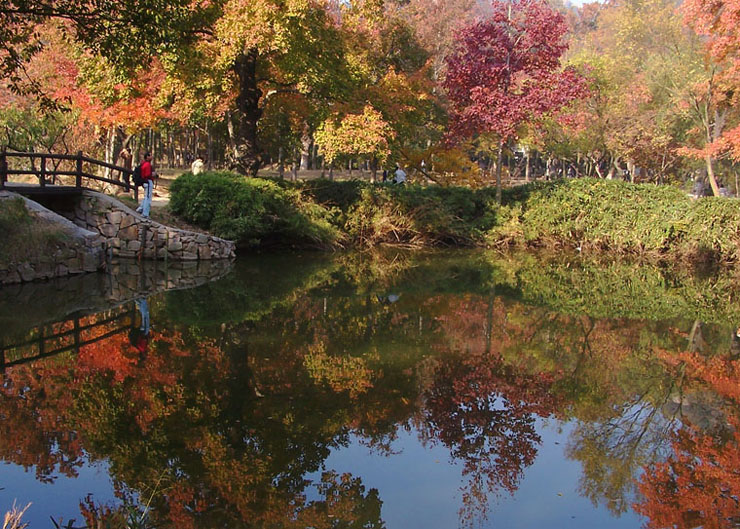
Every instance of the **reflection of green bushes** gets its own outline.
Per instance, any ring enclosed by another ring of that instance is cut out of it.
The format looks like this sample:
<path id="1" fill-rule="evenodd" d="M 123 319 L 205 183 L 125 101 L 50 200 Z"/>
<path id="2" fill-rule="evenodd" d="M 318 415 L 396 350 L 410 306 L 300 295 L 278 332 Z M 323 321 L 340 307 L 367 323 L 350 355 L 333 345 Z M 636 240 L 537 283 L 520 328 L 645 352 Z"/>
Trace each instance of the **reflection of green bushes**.
<path id="1" fill-rule="evenodd" d="M 213 322 L 254 320 L 270 313 L 276 306 L 289 306 L 297 296 L 325 295 L 326 290 L 342 296 L 369 296 L 402 293 L 405 299 L 412 295 L 422 303 L 425 297 L 443 294 L 472 293 L 488 297 L 492 293 L 550 309 L 558 313 L 614 319 L 621 318 L 637 320 L 697 320 L 725 325 L 740 323 L 740 289 L 734 275 L 724 272 L 705 279 L 684 270 L 627 262 L 600 263 L 595 261 L 518 253 L 506 256 L 491 252 L 471 251 L 419 252 L 399 250 L 388 250 L 381 252 L 345 253 L 325 258 L 303 256 L 299 261 L 289 255 L 272 255 L 240 260 L 233 273 L 223 279 L 195 289 L 168 293 L 168 313 L 182 321 L 209 321 Z"/>
<path id="2" fill-rule="evenodd" d="M 686 271 L 658 267 L 644 264 L 611 262 L 607 264 L 580 260 L 576 262 L 553 260 L 549 261 L 529 255 L 519 255 L 513 259 L 494 258 L 492 263 L 496 268 L 509 267 L 509 273 L 515 275 L 517 297 L 527 303 L 546 306 L 559 313 L 588 315 L 597 318 L 655 320 L 698 320 L 730 325 L 740 323 L 740 289 L 734 276 L 726 273 L 707 278 L 701 278 Z"/>
<path id="3" fill-rule="evenodd" d="M 262 256 L 252 259 L 247 258 L 239 260 L 230 274 L 220 280 L 208 283 L 197 288 L 167 292 L 167 312 L 168 316 L 182 323 L 201 325 L 219 324 L 229 322 L 256 321 L 273 312 L 277 307 L 294 303 L 297 296 L 314 287 L 326 284 L 335 266 L 332 262 L 320 258 L 310 259 L 304 258 L 298 263 L 293 256 Z"/>

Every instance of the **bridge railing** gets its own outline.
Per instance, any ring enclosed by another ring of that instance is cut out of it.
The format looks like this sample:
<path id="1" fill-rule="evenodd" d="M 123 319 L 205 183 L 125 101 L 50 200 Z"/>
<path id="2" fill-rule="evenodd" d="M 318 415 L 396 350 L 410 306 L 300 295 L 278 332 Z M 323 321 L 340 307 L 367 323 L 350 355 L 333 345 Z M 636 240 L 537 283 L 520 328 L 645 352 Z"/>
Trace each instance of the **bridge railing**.
<path id="1" fill-rule="evenodd" d="M 132 182 L 133 170 L 84 156 L 81 151 L 76 154 L 64 154 L 21 152 L 8 152 L 4 147 L 0 149 L 0 190 L 5 188 L 10 176 L 35 176 L 38 180 L 39 186 L 44 189 L 48 184 L 56 185 L 58 177 L 65 176 L 74 177 L 74 187 L 83 188 L 83 179 L 91 180 L 105 183 L 123 188 L 127 193 L 133 189 L 135 197 L 138 201 L 138 189 Z M 85 171 L 85 165 L 118 172 L 120 179 L 112 179 Z M 8 161 L 13 158 L 30 161 L 30 168 L 16 166 L 10 167 Z M 73 169 L 69 169 L 69 163 L 66 169 L 60 169 L 60 162 L 72 162 Z M 34 164 L 38 159 L 39 165 Z"/>

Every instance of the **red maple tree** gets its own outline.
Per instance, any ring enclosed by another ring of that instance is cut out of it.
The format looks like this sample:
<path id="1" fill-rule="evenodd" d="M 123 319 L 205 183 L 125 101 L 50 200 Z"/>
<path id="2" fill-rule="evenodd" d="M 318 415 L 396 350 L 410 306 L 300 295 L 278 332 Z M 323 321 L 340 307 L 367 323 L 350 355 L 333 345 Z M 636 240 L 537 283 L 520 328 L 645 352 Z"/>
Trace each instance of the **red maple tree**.
<path id="1" fill-rule="evenodd" d="M 568 47 L 564 37 L 568 29 L 564 17 L 539 0 L 493 0 L 491 17 L 464 28 L 458 35 L 455 50 L 446 60 L 447 74 L 444 83 L 451 105 L 450 137 L 467 137 L 481 133 L 492 133 L 498 140 L 500 161 L 504 145 L 516 137 L 518 127 L 549 112 L 559 109 L 585 92 L 585 80 L 572 69 L 561 70 L 560 59 Z M 497 163 L 497 197 L 500 202 L 500 163 Z"/>

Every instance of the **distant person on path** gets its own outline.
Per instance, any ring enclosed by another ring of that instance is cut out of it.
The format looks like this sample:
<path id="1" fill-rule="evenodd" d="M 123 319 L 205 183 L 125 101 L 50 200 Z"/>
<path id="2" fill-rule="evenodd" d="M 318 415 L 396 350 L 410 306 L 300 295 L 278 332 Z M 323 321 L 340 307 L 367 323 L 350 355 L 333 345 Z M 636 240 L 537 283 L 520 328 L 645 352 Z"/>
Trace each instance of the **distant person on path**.
<path id="1" fill-rule="evenodd" d="M 205 167 L 204 161 L 201 156 L 198 156 L 192 164 L 191 167 L 191 171 L 193 175 L 197 175 L 202 173 L 204 171 Z"/>
<path id="2" fill-rule="evenodd" d="M 404 184 L 406 181 L 407 177 L 406 172 L 399 166 L 401 165 L 396 164 L 396 168 L 394 182 L 397 184 Z"/>
<path id="3" fill-rule="evenodd" d="M 704 186 L 703 182 L 699 179 L 697 178 L 694 182 L 691 195 L 695 198 L 703 197 L 704 195 Z"/>
<path id="4" fill-rule="evenodd" d="M 142 186 L 144 190 L 144 197 L 141 204 L 136 211 L 140 213 L 145 217 L 149 217 L 151 205 L 154 180 L 157 175 L 153 171 L 151 162 L 152 156 L 148 150 L 144 155 L 144 159 L 141 164 L 141 177 L 144 182 Z"/>
<path id="5" fill-rule="evenodd" d="M 128 148 L 124 147 L 120 152 L 118 156 L 118 165 L 129 171 L 133 170 L 132 169 L 132 155 Z M 122 180 L 125 173 L 123 170 L 118 172 L 117 180 Z"/>
<path id="6" fill-rule="evenodd" d="M 133 157 L 131 153 L 128 148 L 123 148 L 119 154 L 120 166 L 128 170 L 132 170 L 132 159 Z"/>

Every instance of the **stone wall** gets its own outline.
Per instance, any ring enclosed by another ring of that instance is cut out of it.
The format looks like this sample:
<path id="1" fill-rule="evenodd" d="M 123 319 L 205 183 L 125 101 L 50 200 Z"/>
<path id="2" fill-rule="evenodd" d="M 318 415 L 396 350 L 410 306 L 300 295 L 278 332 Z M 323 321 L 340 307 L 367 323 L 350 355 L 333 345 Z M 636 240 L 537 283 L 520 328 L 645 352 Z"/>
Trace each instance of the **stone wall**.
<path id="1" fill-rule="evenodd" d="M 75 202 L 74 211 L 60 212 L 77 225 L 85 229 L 99 233 L 103 236 L 112 256 L 123 257 L 183 261 L 226 259 L 235 257 L 235 243 L 205 234 L 167 227 L 142 216 L 115 199 L 93 191 L 84 191 L 80 199 Z"/>
<path id="2" fill-rule="evenodd" d="M 39 279 L 46 279 L 99 270 L 105 266 L 107 252 L 104 239 L 98 233 L 83 229 L 64 218 L 32 201 L 14 193 L 4 191 L 0 193 L 0 200 L 22 199 L 31 215 L 43 221 L 52 223 L 62 236 L 55 241 L 50 252 L 33 261 L 0 263 L 0 286 Z"/>

